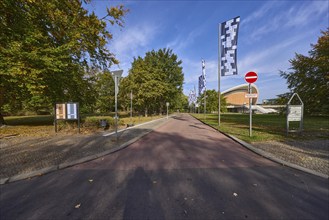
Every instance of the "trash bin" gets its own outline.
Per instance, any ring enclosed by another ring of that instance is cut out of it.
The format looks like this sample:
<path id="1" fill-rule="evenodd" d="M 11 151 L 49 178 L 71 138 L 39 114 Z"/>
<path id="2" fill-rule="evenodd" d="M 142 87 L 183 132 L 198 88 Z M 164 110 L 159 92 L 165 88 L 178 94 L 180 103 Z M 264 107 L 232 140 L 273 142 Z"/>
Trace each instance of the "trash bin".
<path id="1" fill-rule="evenodd" d="M 101 119 L 100 121 L 100 125 L 104 130 L 108 128 L 108 123 L 106 119 Z"/>

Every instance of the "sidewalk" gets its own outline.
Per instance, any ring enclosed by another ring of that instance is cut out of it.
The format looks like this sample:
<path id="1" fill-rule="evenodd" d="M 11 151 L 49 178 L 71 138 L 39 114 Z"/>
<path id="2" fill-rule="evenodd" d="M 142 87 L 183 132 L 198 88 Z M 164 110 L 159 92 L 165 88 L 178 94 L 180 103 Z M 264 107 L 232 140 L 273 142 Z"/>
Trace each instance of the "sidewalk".
<path id="1" fill-rule="evenodd" d="M 98 158 L 124 148 L 168 121 L 165 117 L 156 120 L 122 130 L 118 132 L 118 142 L 115 133 L 106 132 L 90 135 L 60 135 L 49 138 L 45 138 L 31 139 L 22 143 L 12 145 L 10 140 L 1 140 L 0 145 L 0 184 L 17 181 L 35 176 L 41 175 L 71 166 Z"/>

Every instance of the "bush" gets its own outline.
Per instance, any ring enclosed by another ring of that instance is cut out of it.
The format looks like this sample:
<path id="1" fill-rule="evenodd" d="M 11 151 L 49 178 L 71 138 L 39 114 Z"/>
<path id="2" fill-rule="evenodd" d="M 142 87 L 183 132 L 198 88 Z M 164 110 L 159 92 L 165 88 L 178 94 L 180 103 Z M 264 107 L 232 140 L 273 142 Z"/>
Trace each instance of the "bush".
<path id="1" fill-rule="evenodd" d="M 83 126 L 86 127 L 101 127 L 100 122 L 102 120 L 106 120 L 109 126 L 110 127 L 114 128 L 115 126 L 115 121 L 114 117 L 108 116 L 87 116 L 83 121 Z M 120 126 L 124 125 L 124 121 L 119 118 L 118 122 L 118 126 Z"/>

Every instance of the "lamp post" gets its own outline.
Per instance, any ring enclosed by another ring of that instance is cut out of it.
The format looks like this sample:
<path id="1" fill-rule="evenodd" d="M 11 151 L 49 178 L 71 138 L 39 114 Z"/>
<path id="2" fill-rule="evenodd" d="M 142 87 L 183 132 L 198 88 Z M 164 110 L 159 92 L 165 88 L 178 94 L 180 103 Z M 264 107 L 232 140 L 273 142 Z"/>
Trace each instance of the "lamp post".
<path id="1" fill-rule="evenodd" d="M 118 142 L 118 132 L 117 134 L 118 128 L 118 122 L 117 105 L 117 95 L 119 91 L 119 82 L 123 72 L 123 70 L 115 70 L 117 71 L 112 71 L 111 74 L 115 83 L 115 125 L 116 139 Z"/>

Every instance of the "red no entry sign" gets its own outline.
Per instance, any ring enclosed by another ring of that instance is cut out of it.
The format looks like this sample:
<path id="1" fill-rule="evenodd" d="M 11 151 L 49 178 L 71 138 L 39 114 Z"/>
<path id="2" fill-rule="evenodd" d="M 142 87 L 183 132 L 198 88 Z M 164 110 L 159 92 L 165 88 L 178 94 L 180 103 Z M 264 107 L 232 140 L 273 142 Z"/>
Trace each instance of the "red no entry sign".
<path id="1" fill-rule="evenodd" d="M 245 76 L 245 81 L 249 83 L 253 83 L 257 81 L 258 78 L 257 73 L 253 72 L 248 72 Z"/>

